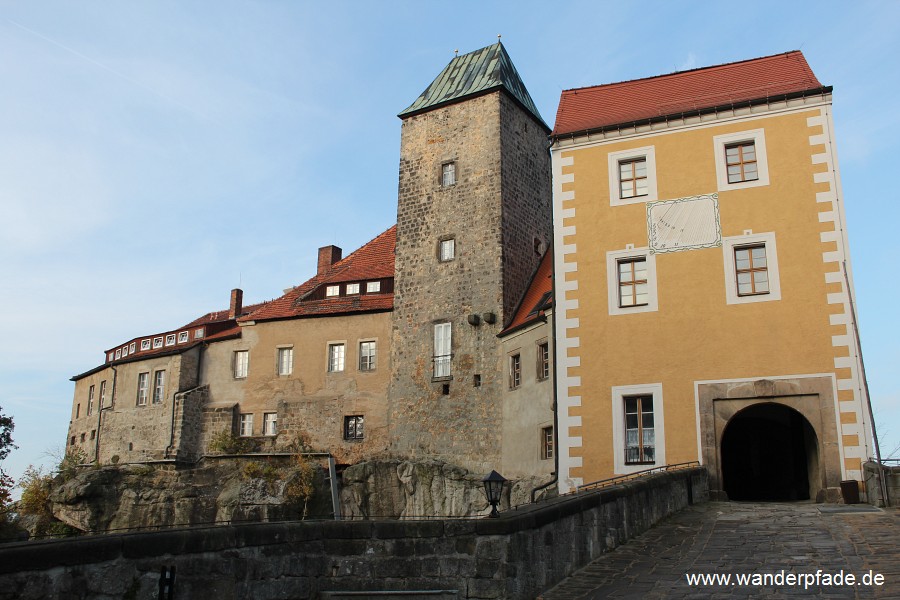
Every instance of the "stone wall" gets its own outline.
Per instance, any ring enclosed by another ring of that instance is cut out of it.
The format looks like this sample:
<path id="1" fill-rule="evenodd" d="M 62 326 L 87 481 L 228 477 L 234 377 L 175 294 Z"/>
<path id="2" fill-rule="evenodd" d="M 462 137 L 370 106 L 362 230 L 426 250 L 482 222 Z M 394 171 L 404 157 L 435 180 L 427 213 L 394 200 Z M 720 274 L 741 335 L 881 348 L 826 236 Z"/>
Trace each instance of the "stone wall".
<path id="1" fill-rule="evenodd" d="M 336 597 L 340 591 L 392 591 L 453 590 L 446 596 L 462 598 L 533 598 L 604 552 L 621 544 L 694 501 L 707 500 L 707 476 L 704 468 L 655 475 L 619 486 L 507 511 L 497 519 L 413 521 L 337 521 L 273 523 L 87 537 L 61 541 L 17 543 L 0 546 L 0 600 L 50 598 L 156 598 L 162 568 L 176 567 L 175 597 L 268 600 Z"/>
<path id="2" fill-rule="evenodd" d="M 865 483 L 860 490 L 860 494 L 863 500 L 869 503 L 878 506 L 884 505 L 880 484 L 881 478 L 877 462 L 870 462 L 863 463 Z M 884 466 L 883 473 L 888 485 L 887 490 L 888 502 L 890 506 L 900 506 L 900 465 L 893 466 Z"/>
<path id="3" fill-rule="evenodd" d="M 197 461 L 206 451 L 206 447 L 201 443 L 204 438 L 203 421 L 204 408 L 209 401 L 209 387 L 205 385 L 176 395 L 174 437 L 167 457 L 182 461 Z"/>

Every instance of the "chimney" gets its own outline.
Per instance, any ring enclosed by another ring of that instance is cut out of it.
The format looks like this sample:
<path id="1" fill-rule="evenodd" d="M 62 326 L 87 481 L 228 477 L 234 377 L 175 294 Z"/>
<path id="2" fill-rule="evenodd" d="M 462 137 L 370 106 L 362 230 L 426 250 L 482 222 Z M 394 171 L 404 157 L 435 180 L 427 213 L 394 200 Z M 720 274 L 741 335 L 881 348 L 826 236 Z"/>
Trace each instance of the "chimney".
<path id="1" fill-rule="evenodd" d="M 317 274 L 321 274 L 327 270 L 333 264 L 341 260 L 342 254 L 342 248 L 332 245 L 323 247 L 319 248 L 318 255 L 318 261 Z"/>
<path id="2" fill-rule="evenodd" d="M 240 317 L 242 312 L 242 299 L 243 293 L 241 289 L 234 289 L 231 291 L 230 306 L 228 316 L 229 319 L 235 319 Z"/>

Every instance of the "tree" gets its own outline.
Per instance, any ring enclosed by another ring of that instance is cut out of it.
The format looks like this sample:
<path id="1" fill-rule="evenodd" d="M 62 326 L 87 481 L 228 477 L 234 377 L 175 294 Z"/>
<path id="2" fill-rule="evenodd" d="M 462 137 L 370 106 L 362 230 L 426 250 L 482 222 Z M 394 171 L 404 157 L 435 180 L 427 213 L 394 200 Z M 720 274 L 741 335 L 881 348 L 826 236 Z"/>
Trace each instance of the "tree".
<path id="1" fill-rule="evenodd" d="M 2 407 L 0 407 L 0 460 L 6 459 L 10 451 L 18 447 L 12 442 L 12 432 L 14 428 L 14 423 L 12 417 L 5 416 L 2 412 Z"/>
<path id="2" fill-rule="evenodd" d="M 9 506 L 12 500 L 12 490 L 15 484 L 14 480 L 3 471 L 2 466 L 0 466 L 0 527 L 7 522 L 9 510 Z M 6 458 L 11 451 L 18 447 L 13 444 L 12 437 L 12 433 L 14 426 L 12 417 L 5 416 L 2 412 L 2 407 L 0 407 L 0 461 Z"/>

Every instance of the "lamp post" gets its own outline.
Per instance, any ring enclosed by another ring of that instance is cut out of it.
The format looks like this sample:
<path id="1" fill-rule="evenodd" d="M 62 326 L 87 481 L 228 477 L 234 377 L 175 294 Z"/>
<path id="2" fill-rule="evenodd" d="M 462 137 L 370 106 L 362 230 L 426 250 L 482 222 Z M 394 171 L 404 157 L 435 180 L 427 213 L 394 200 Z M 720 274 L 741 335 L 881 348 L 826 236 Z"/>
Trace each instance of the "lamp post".
<path id="1" fill-rule="evenodd" d="M 499 513 L 497 507 L 500 502 L 503 485 L 507 480 L 493 469 L 482 481 L 484 486 L 487 499 L 492 508 L 490 515 L 491 518 L 499 517 Z"/>

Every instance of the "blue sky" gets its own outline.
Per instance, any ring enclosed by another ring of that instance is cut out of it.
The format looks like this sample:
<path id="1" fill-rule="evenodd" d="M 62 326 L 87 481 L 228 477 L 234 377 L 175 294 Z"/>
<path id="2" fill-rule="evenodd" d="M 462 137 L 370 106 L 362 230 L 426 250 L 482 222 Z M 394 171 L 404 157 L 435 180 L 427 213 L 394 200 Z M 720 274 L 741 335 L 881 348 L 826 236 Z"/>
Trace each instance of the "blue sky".
<path id="1" fill-rule="evenodd" d="M 729 5 L 688 2 L 344 2 L 84 2 L 0 2 L 0 274 L 0 407 L 15 418 L 17 449 L 3 466 L 17 478 L 29 463 L 50 463 L 44 452 L 64 445 L 74 384 L 68 379 L 101 363 L 104 349 L 136 336 L 177 327 L 206 312 L 226 307 L 230 288 L 243 287 L 246 303 L 269 299 L 314 273 L 317 247 L 333 243 L 350 252 L 395 221 L 400 122 L 396 115 L 413 101 L 452 57 L 502 39 L 545 120 L 552 125 L 561 89 L 618 81 L 801 49 L 821 82 L 835 87 L 834 115 L 866 366 L 885 451 L 900 444 L 900 411 L 897 241 L 898 195 L 890 184 L 900 131 L 900 33 L 900 2 L 754 2 L 733 13 Z"/>

